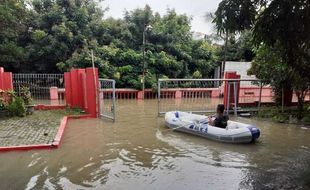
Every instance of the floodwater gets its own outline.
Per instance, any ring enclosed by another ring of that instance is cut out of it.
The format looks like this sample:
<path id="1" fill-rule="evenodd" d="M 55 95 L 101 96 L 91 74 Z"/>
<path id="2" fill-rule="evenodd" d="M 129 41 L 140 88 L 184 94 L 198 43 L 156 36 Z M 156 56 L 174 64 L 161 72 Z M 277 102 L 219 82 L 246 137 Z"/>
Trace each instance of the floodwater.
<path id="1" fill-rule="evenodd" d="M 243 145 L 224 144 L 170 130 L 165 127 L 162 117 L 157 118 L 157 105 L 155 100 L 138 101 L 134 100 L 118 101 L 117 112 L 117 122 L 114 123 L 97 119 L 71 120 L 65 132 L 64 138 L 59 149 L 0 153 L 0 189 L 78 189 L 137 190 L 152 189 L 187 190 L 210 189 L 310 189 L 310 130 L 306 127 L 291 125 L 278 124 L 262 120 L 238 118 L 239 121 L 256 124 L 261 130 L 262 134 L 259 142 L 255 144 Z"/>

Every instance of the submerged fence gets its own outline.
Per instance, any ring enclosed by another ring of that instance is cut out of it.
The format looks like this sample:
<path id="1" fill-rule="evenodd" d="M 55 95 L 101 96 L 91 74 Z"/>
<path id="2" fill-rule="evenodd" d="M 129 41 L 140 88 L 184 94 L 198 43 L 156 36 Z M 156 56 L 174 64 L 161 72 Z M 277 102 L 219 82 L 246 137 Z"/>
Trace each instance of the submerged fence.
<path id="1" fill-rule="evenodd" d="M 55 104 L 64 104 L 64 75 L 62 74 L 13 74 L 13 83 L 14 91 L 18 94 L 20 94 L 22 87 L 27 87 L 31 90 L 30 91 L 35 103 L 53 104 L 54 103 L 50 101 L 51 94 L 50 93 L 52 87 L 57 87 L 58 91 L 59 98 Z"/>
<path id="2" fill-rule="evenodd" d="M 159 79 L 158 84 L 158 115 L 164 114 L 168 111 L 178 110 L 192 112 L 197 112 L 201 113 L 206 112 L 214 112 L 217 104 L 224 104 L 228 112 L 232 107 L 234 113 L 245 111 L 238 108 L 240 106 L 247 107 L 247 106 L 259 109 L 261 102 L 268 103 L 273 103 L 273 92 L 270 86 L 263 86 L 260 80 L 256 79 Z"/>

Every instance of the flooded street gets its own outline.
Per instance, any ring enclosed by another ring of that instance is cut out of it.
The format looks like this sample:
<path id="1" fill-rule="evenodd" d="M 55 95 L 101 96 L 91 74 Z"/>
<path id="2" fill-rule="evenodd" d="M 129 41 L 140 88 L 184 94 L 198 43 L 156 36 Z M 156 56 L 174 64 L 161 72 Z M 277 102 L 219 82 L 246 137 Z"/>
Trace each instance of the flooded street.
<path id="1" fill-rule="evenodd" d="M 169 130 L 164 125 L 164 117 L 157 117 L 157 100 L 138 101 L 134 100 L 124 100 L 117 103 L 117 119 L 115 123 L 109 121 L 96 119 L 70 120 L 61 145 L 59 149 L 21 152 L 14 152 L 0 153 L 0 189 L 105 189 L 109 190 L 130 189 L 140 190 L 147 189 L 167 189 L 174 190 L 189 189 L 193 190 L 206 189 L 310 189 L 310 130 L 305 127 L 281 124 L 256 119 L 238 118 L 241 122 L 254 124 L 261 129 L 261 137 L 258 143 L 246 145 L 234 145 L 215 142 L 202 138 Z"/>

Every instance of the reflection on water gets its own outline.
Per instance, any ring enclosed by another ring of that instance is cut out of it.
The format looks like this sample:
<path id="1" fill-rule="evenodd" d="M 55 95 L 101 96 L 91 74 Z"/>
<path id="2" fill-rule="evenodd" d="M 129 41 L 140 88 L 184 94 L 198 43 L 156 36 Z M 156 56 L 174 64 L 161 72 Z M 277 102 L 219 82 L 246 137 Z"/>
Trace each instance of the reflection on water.
<path id="1" fill-rule="evenodd" d="M 2 164 L 0 168 L 0 189 L 150 189 L 299 189 L 310 189 L 310 137 L 310 130 L 299 126 L 277 124 L 261 120 L 234 118 L 246 123 L 254 123 L 261 129 L 262 135 L 259 143 L 247 145 L 234 145 L 219 143 L 189 135 L 172 131 L 164 126 L 163 118 L 157 118 L 157 105 L 155 100 L 143 101 L 118 101 L 117 119 L 116 123 L 94 119 L 70 121 L 60 148 L 55 150 L 0 153 L 0 160 Z"/>

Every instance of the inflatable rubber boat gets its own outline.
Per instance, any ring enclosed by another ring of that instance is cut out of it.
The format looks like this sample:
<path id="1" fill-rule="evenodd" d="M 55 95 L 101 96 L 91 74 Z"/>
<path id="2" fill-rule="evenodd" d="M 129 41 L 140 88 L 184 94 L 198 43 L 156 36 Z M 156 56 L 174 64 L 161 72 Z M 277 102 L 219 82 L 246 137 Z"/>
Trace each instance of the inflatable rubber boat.
<path id="1" fill-rule="evenodd" d="M 203 115 L 194 114 L 185 112 L 177 111 L 173 111 L 165 113 L 165 122 L 166 126 L 174 130 L 192 134 L 207 138 L 213 140 L 228 143 L 249 143 L 253 142 L 259 138 L 260 134 L 260 130 L 252 125 L 242 123 L 229 120 L 226 128 L 219 128 L 214 126 L 208 125 L 208 117 Z"/>

